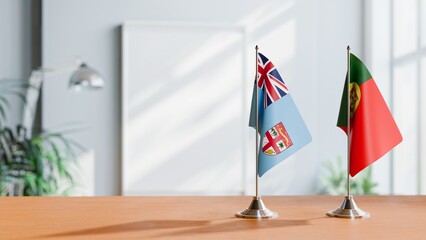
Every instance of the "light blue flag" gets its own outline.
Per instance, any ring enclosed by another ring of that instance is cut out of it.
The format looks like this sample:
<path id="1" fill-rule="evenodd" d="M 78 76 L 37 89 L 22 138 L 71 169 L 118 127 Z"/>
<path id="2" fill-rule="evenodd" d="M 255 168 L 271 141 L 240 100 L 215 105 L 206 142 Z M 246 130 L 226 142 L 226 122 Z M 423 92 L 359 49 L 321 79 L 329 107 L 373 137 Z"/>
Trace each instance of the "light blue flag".
<path id="1" fill-rule="evenodd" d="M 289 92 L 287 87 L 272 62 L 259 52 L 258 57 L 258 86 L 254 86 L 249 126 L 256 128 L 255 118 L 256 120 L 255 110 L 255 106 L 258 105 L 258 116 L 260 140 L 259 153 L 259 167 L 258 174 L 261 176 L 273 167 L 291 155 L 311 141 L 311 136 Z M 258 92 L 258 104 L 256 104 L 255 95 L 255 88 Z"/>

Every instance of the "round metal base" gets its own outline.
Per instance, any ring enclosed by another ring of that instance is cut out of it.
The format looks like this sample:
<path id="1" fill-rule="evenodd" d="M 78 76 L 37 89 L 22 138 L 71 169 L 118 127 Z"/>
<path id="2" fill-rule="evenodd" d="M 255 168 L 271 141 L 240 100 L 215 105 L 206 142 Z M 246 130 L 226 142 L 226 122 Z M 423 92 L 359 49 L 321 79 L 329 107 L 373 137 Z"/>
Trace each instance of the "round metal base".
<path id="1" fill-rule="evenodd" d="M 331 217 L 348 218 L 354 219 L 357 218 L 366 218 L 371 217 L 369 213 L 364 211 L 357 207 L 352 195 L 348 196 L 346 196 L 341 206 L 338 208 L 334 210 L 327 212 L 327 215 Z"/>
<path id="2" fill-rule="evenodd" d="M 249 207 L 246 209 L 237 213 L 236 212 L 236 217 L 245 218 L 254 218 L 258 219 L 267 218 L 275 218 L 279 215 L 277 213 L 272 211 L 267 208 L 266 207 L 260 197 L 254 197 Z"/>

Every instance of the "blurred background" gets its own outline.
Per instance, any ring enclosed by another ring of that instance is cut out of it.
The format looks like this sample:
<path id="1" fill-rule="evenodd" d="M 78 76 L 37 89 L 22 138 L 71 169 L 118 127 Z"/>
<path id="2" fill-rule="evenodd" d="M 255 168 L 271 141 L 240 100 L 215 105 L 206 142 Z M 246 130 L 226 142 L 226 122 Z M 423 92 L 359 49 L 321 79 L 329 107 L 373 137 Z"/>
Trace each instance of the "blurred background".
<path id="1" fill-rule="evenodd" d="M 30 169 L 13 171 L 24 179 L 21 185 L 25 194 L 52 195 L 58 194 L 95 196 L 110 195 L 252 195 L 254 191 L 255 165 L 254 130 L 248 127 L 248 117 L 255 71 L 255 44 L 274 63 L 287 85 L 312 135 L 313 142 L 260 177 L 260 194 L 265 195 L 292 195 L 337 194 L 344 192 L 346 161 L 346 136 L 336 125 L 346 69 L 346 47 L 350 44 L 352 52 L 363 60 L 372 74 L 396 120 L 404 139 L 402 143 L 353 180 L 355 192 L 361 194 L 426 194 L 426 164 L 422 160 L 426 153 L 426 99 L 422 93 L 426 91 L 426 24 L 426 2 L 421 0 L 276 0 L 268 1 L 252 0 L 212 1 L 178 0 L 174 1 L 112 0 L 0 0 L 0 79 L 28 82 L 32 71 L 40 67 L 53 69 L 51 74 L 43 74 L 39 101 L 31 99 L 26 103 L 14 94 L 5 97 L 8 104 L 1 127 L 14 129 L 23 122 L 25 105 L 39 106 L 34 113 L 34 137 L 27 136 L 31 144 L 36 144 L 46 162 L 40 165 L 29 163 Z M 70 71 L 63 71 L 74 64 L 77 58 L 87 62 L 106 81 L 102 89 L 76 92 L 69 89 Z M 51 145 L 40 147 L 35 137 L 43 128 L 53 133 L 58 132 L 67 139 L 58 150 Z M 59 191 L 64 171 L 70 175 L 72 191 Z M 80 126 L 76 131 L 62 130 L 76 123 Z M 67 159 L 67 143 L 72 143 L 73 152 Z M 63 165 L 61 160 L 75 159 L 75 164 Z M 15 141 L 25 147 L 25 136 Z M 2 182 L 7 183 L 6 175 L 3 170 Z M 40 173 L 40 168 L 50 169 Z M 27 100 L 30 94 L 24 91 Z M 4 150 L 1 158 L 6 159 Z M 38 169 L 34 175 L 31 169 Z"/>

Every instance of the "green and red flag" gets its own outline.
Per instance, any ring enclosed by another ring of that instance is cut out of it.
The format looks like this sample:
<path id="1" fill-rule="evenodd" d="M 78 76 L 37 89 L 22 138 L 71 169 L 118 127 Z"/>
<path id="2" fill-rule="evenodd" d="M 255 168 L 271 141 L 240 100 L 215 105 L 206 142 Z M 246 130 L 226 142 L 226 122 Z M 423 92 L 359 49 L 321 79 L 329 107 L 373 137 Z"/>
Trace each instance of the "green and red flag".
<path id="1" fill-rule="evenodd" d="M 350 175 L 354 176 L 368 166 L 377 160 L 388 152 L 402 141 L 402 136 L 394 120 L 390 111 L 370 73 L 362 61 L 352 54 L 350 54 L 350 126 L 351 130 L 349 135 L 350 147 L 349 151 L 350 157 Z M 346 79 L 337 124 L 342 130 L 348 133 L 347 124 L 348 115 L 347 78 Z"/>

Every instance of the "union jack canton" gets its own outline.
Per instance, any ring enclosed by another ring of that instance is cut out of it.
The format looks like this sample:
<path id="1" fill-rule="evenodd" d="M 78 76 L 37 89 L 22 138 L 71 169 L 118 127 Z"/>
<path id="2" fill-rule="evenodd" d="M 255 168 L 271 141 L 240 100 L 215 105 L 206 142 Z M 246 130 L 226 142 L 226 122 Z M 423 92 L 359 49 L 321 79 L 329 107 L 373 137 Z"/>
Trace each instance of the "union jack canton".
<path id="1" fill-rule="evenodd" d="M 263 100 L 264 104 L 263 104 L 265 109 L 272 103 L 277 101 L 281 98 L 288 94 L 289 91 L 286 85 L 282 79 L 279 73 L 271 61 L 262 54 L 258 52 L 258 87 L 263 90 L 263 94 L 264 98 Z"/>

